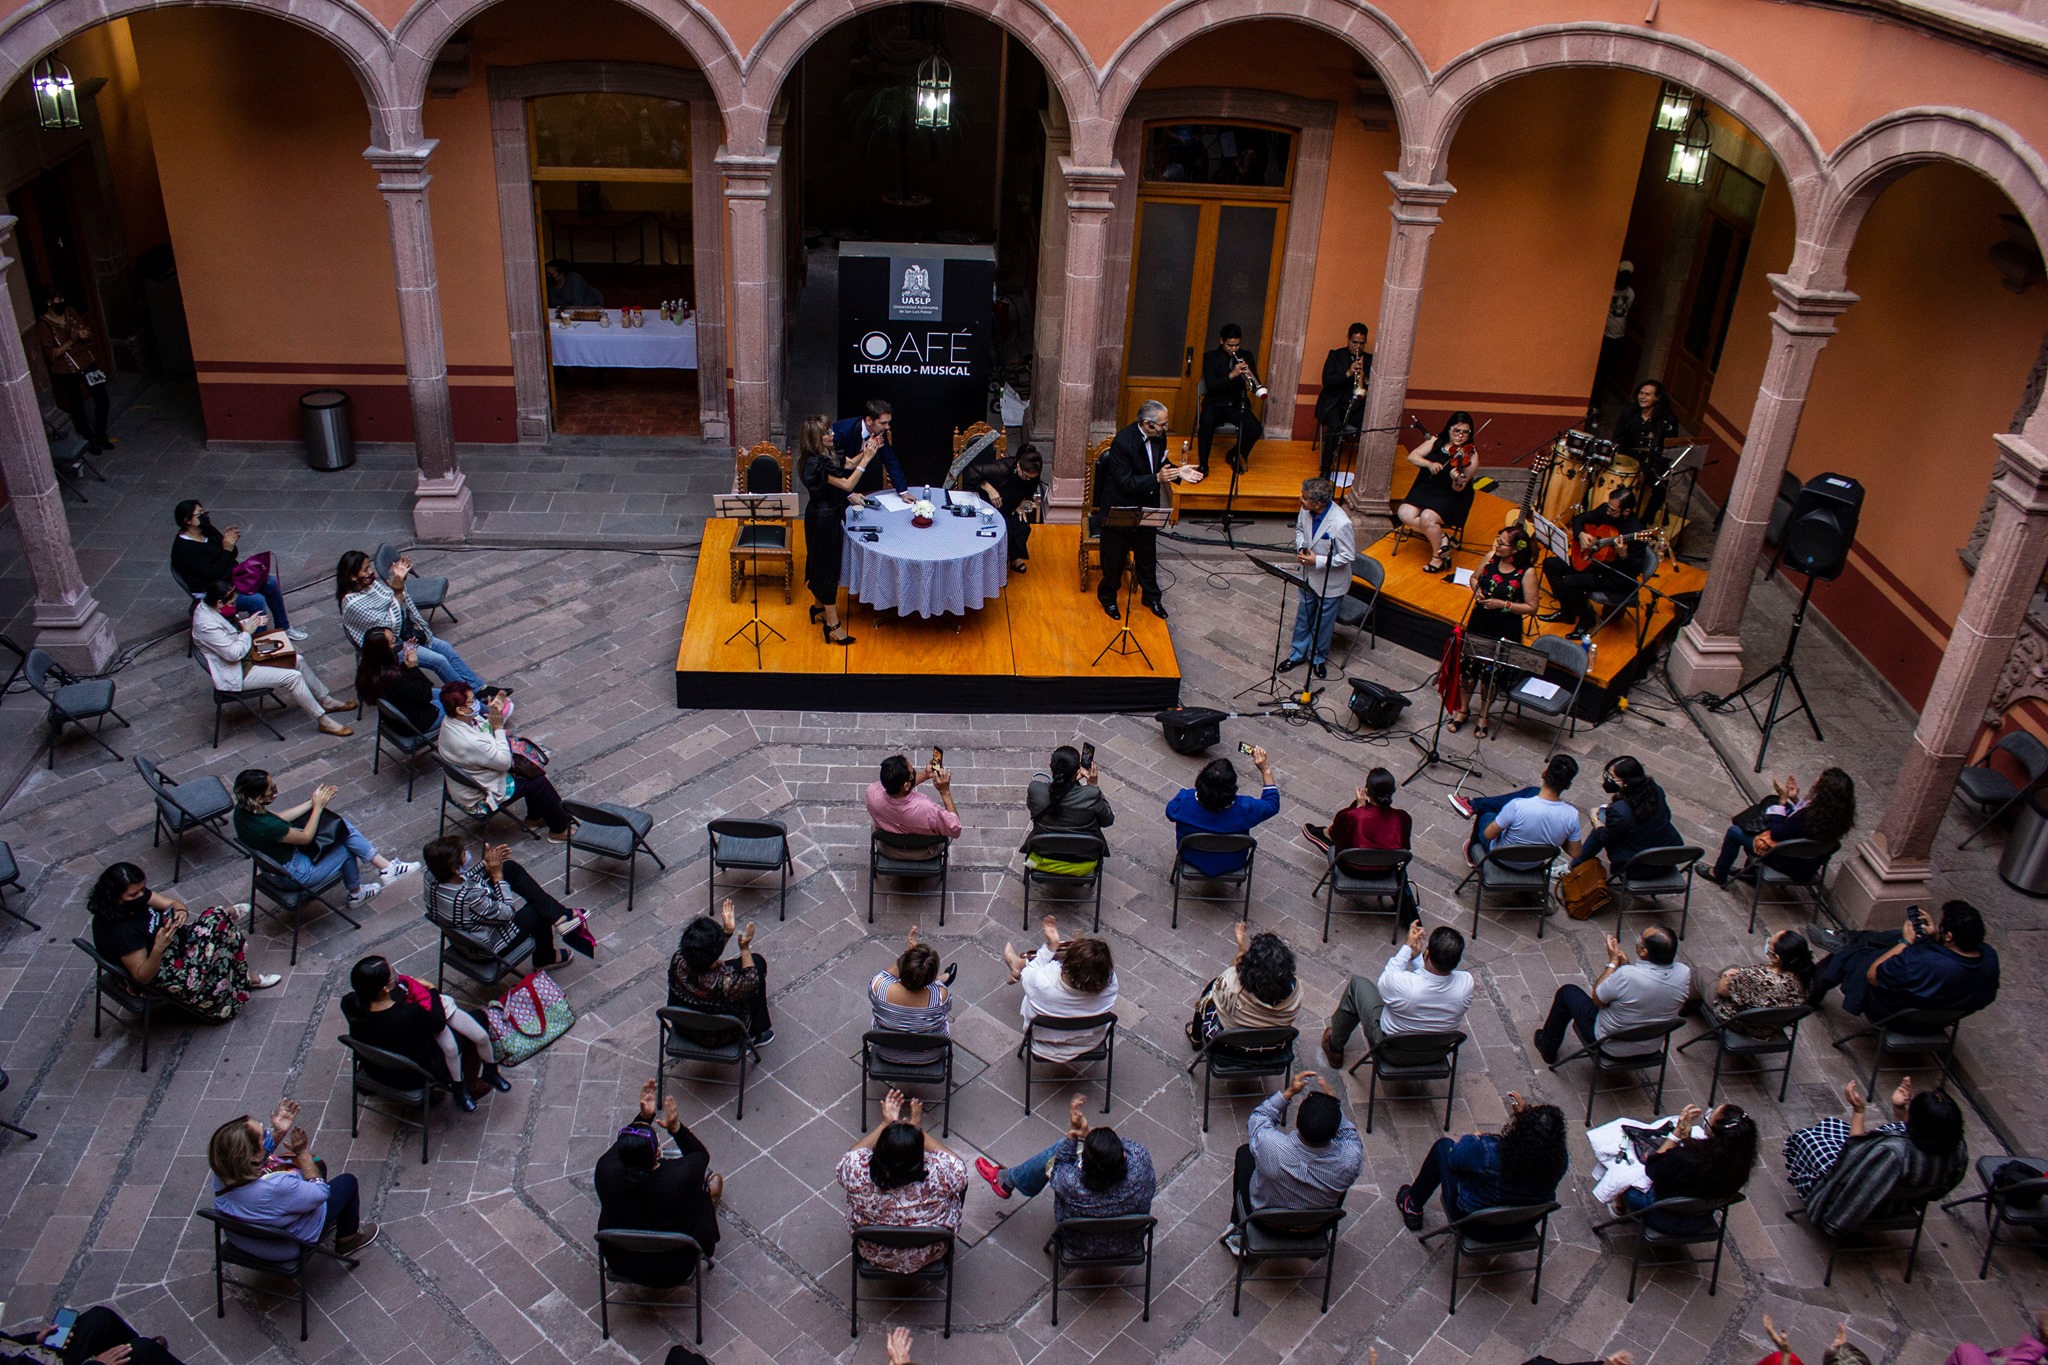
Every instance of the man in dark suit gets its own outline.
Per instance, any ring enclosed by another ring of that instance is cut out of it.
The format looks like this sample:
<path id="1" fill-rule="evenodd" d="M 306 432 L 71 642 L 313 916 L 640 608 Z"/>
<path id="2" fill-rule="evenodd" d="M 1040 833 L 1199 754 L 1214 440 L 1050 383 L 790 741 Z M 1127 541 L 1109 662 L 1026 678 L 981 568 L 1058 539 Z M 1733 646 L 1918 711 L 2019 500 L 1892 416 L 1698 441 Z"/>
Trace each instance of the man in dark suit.
<path id="1" fill-rule="evenodd" d="M 1095 511 L 1098 515 L 1112 508 L 1165 506 L 1164 484 L 1182 480 L 1182 468 L 1166 459 L 1167 408 L 1156 400 L 1141 404 L 1135 422 L 1120 431 L 1097 465 L 1095 484 Z M 1097 594 L 1104 611 L 1113 619 L 1121 619 L 1117 598 L 1127 560 L 1134 557 L 1136 578 L 1143 603 L 1162 620 L 1167 617 L 1156 571 L 1156 527 L 1122 529 L 1103 524 L 1100 528 L 1102 577 Z"/>
<path id="2" fill-rule="evenodd" d="M 1238 435 L 1228 458 L 1241 473 L 1253 444 L 1263 436 L 1263 426 L 1251 410 L 1246 383 L 1252 375 L 1256 357 L 1243 345 L 1241 328 L 1233 322 L 1220 328 L 1220 345 L 1205 354 L 1203 364 L 1204 393 L 1197 426 L 1198 468 L 1206 475 L 1214 433 L 1219 425 L 1235 425 Z"/>
<path id="3" fill-rule="evenodd" d="M 894 453 L 890 438 L 893 408 L 885 399 L 871 399 L 864 405 L 864 416 L 840 420 L 830 427 L 830 439 L 834 448 L 849 463 L 857 460 L 863 447 L 872 440 L 879 438 L 879 455 L 891 486 L 899 495 L 909 487 L 902 468 Z M 881 489 L 881 475 L 871 468 L 854 491 L 869 493 Z"/>
<path id="4" fill-rule="evenodd" d="M 1337 453 L 1345 437 L 1358 433 L 1364 419 L 1364 400 L 1357 396 L 1359 388 L 1369 381 L 1373 356 L 1367 349 L 1368 328 L 1363 322 L 1354 322 L 1348 330 L 1347 345 L 1330 351 L 1322 368 L 1321 389 L 1315 408 L 1315 416 L 1323 431 L 1320 476 L 1328 480 L 1335 468 Z"/>

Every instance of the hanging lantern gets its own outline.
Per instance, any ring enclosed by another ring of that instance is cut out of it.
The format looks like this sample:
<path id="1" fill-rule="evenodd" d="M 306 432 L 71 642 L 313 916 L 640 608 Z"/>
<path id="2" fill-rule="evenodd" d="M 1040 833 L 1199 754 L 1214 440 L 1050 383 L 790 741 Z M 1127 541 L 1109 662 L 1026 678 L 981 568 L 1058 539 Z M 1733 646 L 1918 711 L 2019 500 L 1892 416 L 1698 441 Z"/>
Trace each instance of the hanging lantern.
<path id="1" fill-rule="evenodd" d="M 952 92 L 952 78 L 949 64 L 935 53 L 920 63 L 916 77 L 916 124 L 919 128 L 949 129 Z"/>
<path id="2" fill-rule="evenodd" d="M 1711 150 L 1711 132 L 1703 110 L 1696 107 L 1685 129 L 1674 142 L 1666 180 L 1683 185 L 1699 185 L 1705 181 Z"/>
<path id="3" fill-rule="evenodd" d="M 1696 92 L 1684 86 L 1666 82 L 1661 90 L 1654 126 L 1658 131 L 1679 132 L 1685 130 L 1698 99 Z"/>
<path id="4" fill-rule="evenodd" d="M 46 58 L 35 66 L 32 76 L 32 84 L 39 125 L 46 129 L 67 129 L 80 127 L 76 87 L 73 77 L 64 64 L 52 58 Z"/>

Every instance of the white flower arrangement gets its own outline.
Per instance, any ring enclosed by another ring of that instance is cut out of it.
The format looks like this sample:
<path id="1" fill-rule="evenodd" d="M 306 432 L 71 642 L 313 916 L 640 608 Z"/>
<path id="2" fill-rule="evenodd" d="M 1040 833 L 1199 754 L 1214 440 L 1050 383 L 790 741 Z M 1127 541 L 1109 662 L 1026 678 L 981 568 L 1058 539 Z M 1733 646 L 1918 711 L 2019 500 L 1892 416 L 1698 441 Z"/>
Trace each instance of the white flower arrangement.
<path id="1" fill-rule="evenodd" d="M 936 507 L 930 500 L 918 500 L 913 504 L 911 509 L 914 516 L 928 519 L 935 517 Z"/>

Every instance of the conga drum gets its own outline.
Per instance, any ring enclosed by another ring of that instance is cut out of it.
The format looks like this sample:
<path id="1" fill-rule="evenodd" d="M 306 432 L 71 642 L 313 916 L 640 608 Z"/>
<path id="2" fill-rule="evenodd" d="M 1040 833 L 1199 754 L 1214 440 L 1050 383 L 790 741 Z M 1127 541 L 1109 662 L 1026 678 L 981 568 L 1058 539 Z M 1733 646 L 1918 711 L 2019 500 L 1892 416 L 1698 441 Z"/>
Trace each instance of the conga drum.
<path id="1" fill-rule="evenodd" d="M 1640 482 L 1640 463 L 1636 458 L 1617 453 L 1608 467 L 1598 472 L 1593 479 L 1590 507 L 1602 505 L 1616 489 L 1636 489 Z"/>
<path id="2" fill-rule="evenodd" d="M 1554 524 L 1563 525 L 1577 512 L 1587 487 L 1588 473 L 1586 465 L 1572 453 L 1566 440 L 1560 440 L 1553 445 L 1553 460 L 1543 476 L 1545 483 L 1539 509 L 1543 517 Z"/>

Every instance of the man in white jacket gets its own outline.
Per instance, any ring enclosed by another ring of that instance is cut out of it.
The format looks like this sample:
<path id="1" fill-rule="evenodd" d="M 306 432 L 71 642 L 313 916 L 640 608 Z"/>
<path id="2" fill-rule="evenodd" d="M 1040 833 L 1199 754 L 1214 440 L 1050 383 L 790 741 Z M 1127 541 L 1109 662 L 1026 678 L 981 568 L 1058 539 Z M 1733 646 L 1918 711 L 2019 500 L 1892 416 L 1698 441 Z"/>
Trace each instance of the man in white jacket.
<path id="1" fill-rule="evenodd" d="M 231 617 L 222 608 L 233 608 L 237 594 L 230 582 L 222 581 L 207 588 L 192 610 L 192 638 L 217 690 L 235 692 L 269 688 L 284 696 L 316 720 L 321 733 L 344 737 L 354 734 L 351 727 L 329 719 L 327 713 L 353 709 L 353 703 L 337 700 L 300 654 L 296 668 L 282 668 L 255 662 L 254 635 L 269 625 L 266 613 L 259 612 L 243 617 Z"/>
<path id="2" fill-rule="evenodd" d="M 1300 593 L 1288 659 L 1280 667 L 1285 672 L 1308 662 L 1316 678 L 1327 678 L 1326 660 L 1340 601 L 1348 594 L 1352 576 L 1350 567 L 1356 556 L 1355 531 L 1348 513 L 1334 502 L 1334 487 L 1327 478 L 1303 480 L 1300 507 L 1293 535 L 1298 571 L 1309 583 L 1309 591 Z"/>

